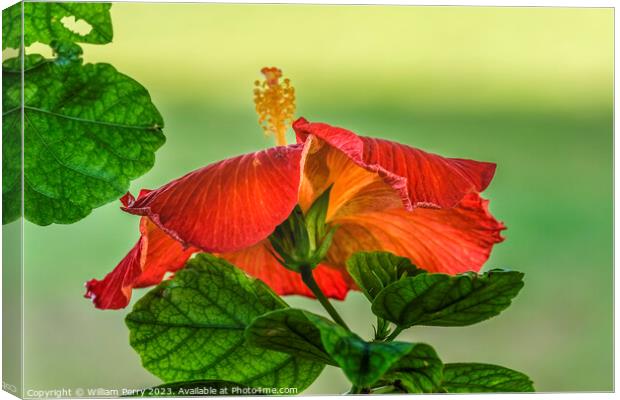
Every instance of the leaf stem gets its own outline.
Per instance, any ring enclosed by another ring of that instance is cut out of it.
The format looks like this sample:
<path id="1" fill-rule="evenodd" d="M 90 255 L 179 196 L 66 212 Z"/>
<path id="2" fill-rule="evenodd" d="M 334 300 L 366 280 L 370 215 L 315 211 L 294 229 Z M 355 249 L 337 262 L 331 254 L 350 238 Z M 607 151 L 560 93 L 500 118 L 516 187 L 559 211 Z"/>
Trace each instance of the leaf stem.
<path id="1" fill-rule="evenodd" d="M 392 332 L 385 340 L 385 341 L 389 342 L 393 341 L 402 331 L 404 329 L 400 326 L 396 326 L 396 328 Z"/>
<path id="2" fill-rule="evenodd" d="M 311 291 L 325 309 L 333 319 L 337 323 L 346 329 L 350 330 L 342 318 L 339 314 L 323 293 L 313 277 L 312 269 L 308 265 L 299 266 L 299 270 L 301 274 L 302 280 Z"/>

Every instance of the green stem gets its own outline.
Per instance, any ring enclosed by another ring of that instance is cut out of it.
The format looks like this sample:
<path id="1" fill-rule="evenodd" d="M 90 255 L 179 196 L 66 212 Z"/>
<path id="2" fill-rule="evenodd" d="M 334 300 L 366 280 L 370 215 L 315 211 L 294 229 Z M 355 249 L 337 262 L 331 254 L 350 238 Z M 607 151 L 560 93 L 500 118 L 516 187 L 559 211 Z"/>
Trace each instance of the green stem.
<path id="1" fill-rule="evenodd" d="M 302 280 L 306 285 L 312 292 L 332 318 L 337 323 L 346 329 L 350 330 L 344 321 L 340 316 L 336 310 L 325 296 L 319 287 L 315 280 L 313 276 L 312 269 L 308 266 L 303 265 L 299 269 L 301 273 Z"/>
<path id="2" fill-rule="evenodd" d="M 402 331 L 403 330 L 402 327 L 398 326 L 397 326 L 391 334 L 387 337 L 385 341 L 390 342 L 394 340 Z"/>

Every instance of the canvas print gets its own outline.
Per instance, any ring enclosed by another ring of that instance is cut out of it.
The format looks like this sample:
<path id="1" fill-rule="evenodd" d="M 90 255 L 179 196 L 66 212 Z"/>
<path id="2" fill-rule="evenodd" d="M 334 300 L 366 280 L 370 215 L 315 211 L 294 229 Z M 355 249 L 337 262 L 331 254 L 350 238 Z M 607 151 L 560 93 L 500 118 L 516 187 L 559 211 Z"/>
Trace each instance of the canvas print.
<path id="1" fill-rule="evenodd" d="M 268 4 L 20 2 L 2 11 L 3 390 L 23 398 L 157 396 L 416 394 L 613 391 L 612 185 L 613 143 L 613 8 L 367 6 Z"/>

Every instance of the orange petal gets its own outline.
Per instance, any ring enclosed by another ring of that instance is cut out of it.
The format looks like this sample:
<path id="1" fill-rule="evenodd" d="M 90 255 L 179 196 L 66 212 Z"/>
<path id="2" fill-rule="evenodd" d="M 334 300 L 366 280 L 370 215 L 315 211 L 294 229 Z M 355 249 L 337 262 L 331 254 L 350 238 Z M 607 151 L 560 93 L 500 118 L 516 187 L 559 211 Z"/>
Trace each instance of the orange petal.
<path id="1" fill-rule="evenodd" d="M 328 222 L 339 217 L 372 211 L 379 211 L 391 208 L 402 207 L 402 201 L 399 193 L 378 174 L 361 167 L 351 160 L 346 154 L 311 135 L 306 142 L 309 149 L 306 157 L 299 194 L 299 203 L 303 211 L 308 210 L 312 204 L 327 188 L 331 186 L 330 199 L 326 218 Z"/>
<path id="2" fill-rule="evenodd" d="M 249 248 L 233 253 L 217 254 L 232 264 L 244 270 L 250 275 L 263 281 L 279 295 L 301 295 L 314 298 L 311 292 L 302 281 L 300 274 L 287 269 L 280 265 L 270 252 L 271 246 L 267 240 Z M 313 270 L 314 277 L 317 283 L 327 297 L 336 299 L 343 300 L 353 284 L 347 273 L 338 269 L 323 265 L 319 265 Z"/>
<path id="3" fill-rule="evenodd" d="M 298 137 L 298 142 L 305 142 L 312 136 L 320 139 L 339 151 L 360 167 L 377 175 L 397 193 L 406 209 L 418 207 L 452 208 L 469 193 L 481 192 L 488 186 L 495 172 L 495 164 L 455 158 L 447 158 L 398 143 L 380 139 L 359 136 L 350 131 L 321 123 L 311 123 L 301 117 L 293 125 Z M 330 175 L 323 172 L 324 177 Z"/>
<path id="4" fill-rule="evenodd" d="M 454 274 L 469 271 L 479 271 L 490 255 L 493 245 L 502 241 L 501 231 L 506 227 L 488 212 L 488 201 L 473 193 L 465 196 L 456 207 L 448 209 L 418 208 L 411 212 L 403 209 L 394 209 L 383 212 L 375 212 L 342 218 L 333 222 L 339 226 L 326 262 L 335 265 L 342 265 L 351 254 L 358 251 L 386 251 L 411 259 L 414 264 L 428 271 Z"/>
<path id="5" fill-rule="evenodd" d="M 275 227 L 287 218 L 297 203 L 303 147 L 299 145 L 272 148 L 224 160 L 194 171 L 155 190 L 143 194 L 123 209 L 133 214 L 147 216 L 168 234 L 182 243 L 196 247 L 208 252 L 232 252 L 255 244 L 272 234 Z"/>
<path id="6" fill-rule="evenodd" d="M 166 272 L 173 272 L 183 267 L 186 261 L 198 249 L 192 248 L 184 248 L 183 245 L 166 234 L 147 218 L 143 217 L 140 224 L 140 230 L 141 236 L 139 240 L 122 261 L 102 280 L 94 279 L 86 283 L 87 291 L 85 297 L 92 299 L 96 307 L 102 309 L 117 309 L 126 307 L 129 302 L 133 288 L 150 286 L 160 283 L 163 279 Z"/>

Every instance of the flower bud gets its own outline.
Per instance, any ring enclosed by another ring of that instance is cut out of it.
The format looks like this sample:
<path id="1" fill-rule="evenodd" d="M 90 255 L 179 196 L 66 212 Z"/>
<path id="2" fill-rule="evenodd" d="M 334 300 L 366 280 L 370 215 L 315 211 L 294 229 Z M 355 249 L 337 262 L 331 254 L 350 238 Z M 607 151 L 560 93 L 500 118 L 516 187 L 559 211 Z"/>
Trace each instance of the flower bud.
<path id="1" fill-rule="evenodd" d="M 332 239 L 335 232 L 335 227 L 331 227 L 325 222 L 329 200 L 330 186 L 322 195 L 317 198 L 308 211 L 304 214 L 298 205 L 286 220 L 278 226 L 269 238 L 271 244 L 275 252 L 274 256 L 286 268 L 299 272 L 299 266 L 307 266 L 314 268 L 324 259 L 331 245 Z"/>

